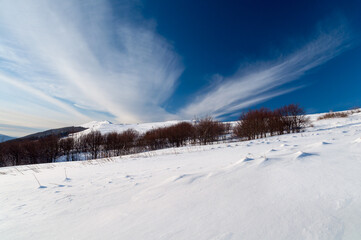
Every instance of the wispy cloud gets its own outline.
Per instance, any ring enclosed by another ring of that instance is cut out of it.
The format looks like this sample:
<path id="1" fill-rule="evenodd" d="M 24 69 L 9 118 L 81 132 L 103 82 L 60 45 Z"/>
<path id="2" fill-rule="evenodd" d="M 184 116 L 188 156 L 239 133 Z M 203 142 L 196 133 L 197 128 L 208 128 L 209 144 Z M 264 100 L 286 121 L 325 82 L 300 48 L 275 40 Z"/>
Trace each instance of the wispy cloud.
<path id="1" fill-rule="evenodd" d="M 175 88 L 177 79 L 183 71 L 183 67 L 177 55 L 167 41 L 156 33 L 154 25 L 151 21 L 147 21 L 138 16 L 133 20 L 126 14 L 130 11 L 135 11 L 129 3 L 120 6 L 118 10 L 125 11 L 121 20 L 114 18 L 111 7 L 104 1 L 13 1 L 2 0 L 0 11 L 0 84 L 8 86 L 7 101 L 15 100 L 22 93 L 33 97 L 50 112 L 55 108 L 59 109 L 60 115 L 57 121 L 64 121 L 68 115 L 73 115 L 73 124 L 82 122 L 93 117 L 87 110 L 106 112 L 114 116 L 116 121 L 123 122 L 150 121 L 169 118 L 173 116 L 160 107 L 172 94 Z M 54 124 L 49 124 L 42 122 L 44 128 L 54 127 Z M 14 118 L 9 115 L 6 121 L 13 122 Z"/>
<path id="2" fill-rule="evenodd" d="M 181 60 L 168 41 L 158 34 L 154 22 L 143 18 L 137 9 L 137 1 L 123 1 L 116 6 L 116 10 L 106 1 L 101 0 L 85 1 L 57 1 L 37 0 L 31 1 L 9 0 L 0 0 L 0 117 L 1 133 L 17 136 L 30 132 L 34 129 L 52 128 L 82 123 L 112 116 L 114 121 L 126 122 L 156 121 L 179 118 L 191 118 L 195 116 L 211 115 L 218 118 L 274 97 L 293 91 L 298 88 L 283 88 L 284 85 L 299 78 L 310 70 L 328 61 L 347 49 L 349 38 L 341 28 L 320 34 L 299 50 L 281 59 L 250 70 L 241 69 L 231 77 L 218 76 L 217 84 L 196 94 L 194 100 L 173 115 L 162 107 L 173 94 L 184 69 Z M 113 11 L 117 11 L 116 17 Z"/>
<path id="3" fill-rule="evenodd" d="M 193 101 L 180 111 L 180 115 L 188 118 L 196 115 L 199 116 L 210 115 L 218 118 L 238 110 L 252 106 L 269 99 L 295 90 L 301 87 L 282 89 L 279 87 L 298 79 L 310 70 L 325 63 L 338 55 L 350 47 L 350 37 L 342 26 L 336 29 L 328 32 L 319 33 L 317 37 L 297 51 L 281 59 L 263 65 L 263 67 L 251 67 L 252 71 L 241 68 L 234 76 L 228 77 L 217 76 L 219 83 L 207 91 L 197 94 Z"/>

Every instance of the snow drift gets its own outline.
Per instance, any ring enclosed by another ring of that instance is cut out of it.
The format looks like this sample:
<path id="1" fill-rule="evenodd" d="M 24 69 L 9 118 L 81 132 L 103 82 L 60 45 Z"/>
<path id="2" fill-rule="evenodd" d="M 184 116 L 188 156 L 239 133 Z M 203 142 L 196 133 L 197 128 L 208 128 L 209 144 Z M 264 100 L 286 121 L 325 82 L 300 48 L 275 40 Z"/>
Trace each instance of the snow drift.
<path id="1" fill-rule="evenodd" d="M 361 114 L 354 114 L 347 118 L 316 121 L 317 116 L 312 116 L 314 127 L 308 128 L 306 132 L 241 142 L 166 149 L 133 155 L 87 161 L 0 168 L 0 239 L 224 239 L 361 239 Z"/>

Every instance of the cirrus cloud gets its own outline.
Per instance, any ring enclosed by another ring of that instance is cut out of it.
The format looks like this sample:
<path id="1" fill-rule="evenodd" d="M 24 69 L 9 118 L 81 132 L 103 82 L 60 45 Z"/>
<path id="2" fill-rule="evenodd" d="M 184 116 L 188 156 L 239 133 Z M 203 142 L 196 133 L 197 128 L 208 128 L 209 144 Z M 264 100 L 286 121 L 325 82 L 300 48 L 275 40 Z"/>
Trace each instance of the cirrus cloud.
<path id="1" fill-rule="evenodd" d="M 179 57 L 166 40 L 157 34 L 153 23 L 141 18 L 133 19 L 129 16 L 120 20 L 113 17 L 111 8 L 105 1 L 45 1 L 41 0 L 29 1 L 6 1 L 2 0 L 0 11 L 0 60 L 2 65 L 0 69 L 0 80 L 2 85 L 7 85 L 13 94 L 8 91 L 6 100 L 10 102 L 18 98 L 20 92 L 39 100 L 39 104 L 43 106 L 45 101 L 49 111 L 55 108 L 60 112 L 56 117 L 65 124 L 68 115 L 72 115 L 75 120 L 71 124 L 82 122 L 93 117 L 93 112 L 105 112 L 119 122 L 133 122 L 158 120 L 173 117 L 160 106 L 172 95 L 179 77 L 183 70 Z M 126 3 L 118 9 L 122 11 L 132 11 L 132 5 Z M 39 125 L 45 128 L 56 126 L 39 121 Z M 10 114 L 7 118 L 9 122 L 13 121 Z"/>
<path id="2" fill-rule="evenodd" d="M 342 26 L 327 32 L 321 32 L 310 42 L 293 53 L 279 60 L 270 62 L 262 67 L 259 67 L 248 71 L 242 68 L 231 77 L 224 77 L 217 75 L 218 83 L 206 92 L 202 91 L 201 93 L 197 94 L 193 101 L 181 110 L 180 114 L 188 118 L 197 115 L 210 115 L 218 118 L 236 111 L 265 101 L 271 98 L 288 93 L 300 88 L 302 86 L 285 89 L 280 89 L 280 87 L 298 79 L 311 70 L 321 65 L 334 58 L 352 46 L 350 34 Z"/>
<path id="3" fill-rule="evenodd" d="M 11 0 L 0 0 L 0 113 L 0 122 L 2 133 L 17 136 L 29 133 L 34 129 L 43 129 L 80 124 L 91 120 L 108 119 L 124 123 L 192 118 L 194 116 L 210 115 L 219 118 L 229 115 L 239 110 L 295 90 L 301 87 L 284 88 L 285 85 L 300 78 L 312 69 L 325 63 L 343 52 L 350 47 L 350 36 L 340 27 L 331 31 L 319 33 L 315 38 L 293 53 L 257 68 L 250 70 L 240 68 L 233 76 L 226 77 L 218 75 L 218 82 L 211 87 L 194 94 L 193 100 L 182 106 L 173 114 L 163 107 L 175 92 L 180 76 L 184 69 L 180 56 L 176 53 L 169 41 L 158 34 L 154 20 L 144 19 L 137 9 L 137 2 L 125 1 L 117 5 L 116 11 L 107 1 L 57 1 L 35 0 L 29 1 Z"/>

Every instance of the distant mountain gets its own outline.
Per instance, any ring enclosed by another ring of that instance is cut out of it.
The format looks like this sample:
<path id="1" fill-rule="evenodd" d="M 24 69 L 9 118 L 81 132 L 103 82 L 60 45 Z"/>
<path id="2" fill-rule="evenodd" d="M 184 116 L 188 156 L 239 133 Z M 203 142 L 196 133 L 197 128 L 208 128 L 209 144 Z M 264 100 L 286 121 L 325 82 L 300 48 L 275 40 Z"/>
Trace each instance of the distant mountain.
<path id="1" fill-rule="evenodd" d="M 106 120 L 102 121 L 94 121 L 84 124 L 80 126 L 74 126 L 48 130 L 32 134 L 19 138 L 11 138 L 4 140 L 6 141 L 13 140 L 11 141 L 37 140 L 49 136 L 54 135 L 58 137 L 65 137 L 73 133 L 75 137 L 79 137 L 87 134 L 93 131 L 99 131 L 103 134 L 114 132 L 122 132 L 129 129 L 133 129 L 141 133 L 144 133 L 149 130 L 154 128 L 170 126 L 180 122 L 176 120 L 174 121 L 157 122 L 147 123 L 125 124 L 115 124 L 109 121 Z M 4 135 L 0 135 L 0 143 L 2 138 L 2 136 L 9 137 Z"/>
<path id="2" fill-rule="evenodd" d="M 0 134 L 0 143 L 3 142 L 14 139 L 16 138 L 5 135 Z"/>
<path id="3" fill-rule="evenodd" d="M 32 134 L 19 138 L 13 138 L 5 141 L 15 141 L 32 140 L 36 140 L 40 139 L 53 135 L 59 137 L 59 138 L 68 136 L 68 135 L 86 130 L 87 128 L 82 127 L 78 126 L 77 127 L 71 126 L 72 127 L 67 127 L 55 129 L 52 129 L 41 132 L 36 133 Z M 0 138 L 1 140 L 1 136 Z"/>
<path id="4" fill-rule="evenodd" d="M 86 130 L 87 128 L 82 127 L 78 127 L 70 126 L 72 127 L 67 127 L 55 129 L 51 129 L 46 131 L 36 133 L 25 136 L 21 138 L 18 139 L 21 140 L 35 140 L 43 138 L 49 136 L 54 135 L 58 137 L 65 137 L 69 135 L 70 134 L 80 132 Z"/>

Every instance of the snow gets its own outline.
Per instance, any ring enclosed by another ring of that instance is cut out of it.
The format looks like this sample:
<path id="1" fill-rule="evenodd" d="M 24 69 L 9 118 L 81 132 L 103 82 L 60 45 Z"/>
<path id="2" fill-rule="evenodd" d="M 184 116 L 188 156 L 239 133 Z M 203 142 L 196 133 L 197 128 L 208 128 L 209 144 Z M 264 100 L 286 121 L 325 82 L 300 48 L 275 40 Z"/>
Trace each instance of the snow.
<path id="1" fill-rule="evenodd" d="M 361 114 L 354 114 L 349 117 L 316 121 L 317 116 L 312 116 L 314 126 L 305 132 L 249 141 L 167 149 L 108 159 L 0 168 L 0 239 L 233 239 L 361 239 Z"/>
<path id="2" fill-rule="evenodd" d="M 164 127 L 170 126 L 178 123 L 182 121 L 173 120 L 175 121 L 158 122 L 147 123 L 127 124 L 115 124 L 110 122 L 110 121 L 105 120 L 103 121 L 94 121 L 81 125 L 81 127 L 87 128 L 87 129 L 78 133 L 74 134 L 75 137 L 90 133 L 92 131 L 99 131 L 103 134 L 104 134 L 112 132 L 116 132 L 120 133 L 129 129 L 133 129 L 139 132 L 140 133 L 144 133 L 149 130 L 153 128 Z"/>

